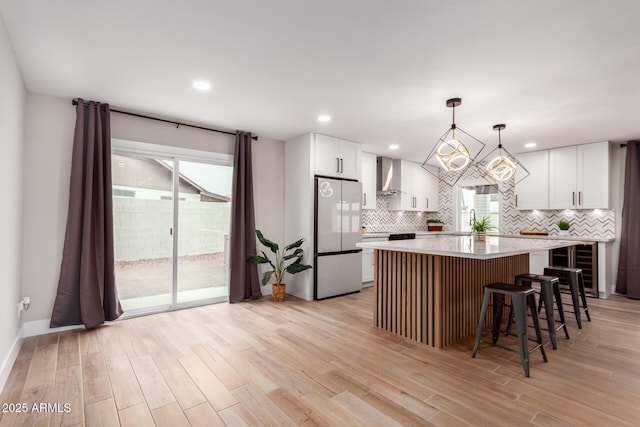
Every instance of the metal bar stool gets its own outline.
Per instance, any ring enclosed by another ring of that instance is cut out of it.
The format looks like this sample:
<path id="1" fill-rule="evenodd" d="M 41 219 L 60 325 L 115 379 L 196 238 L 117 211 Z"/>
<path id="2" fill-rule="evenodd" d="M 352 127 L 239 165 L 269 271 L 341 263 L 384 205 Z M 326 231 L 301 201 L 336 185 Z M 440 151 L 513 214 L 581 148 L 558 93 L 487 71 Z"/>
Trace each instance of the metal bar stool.
<path id="1" fill-rule="evenodd" d="M 551 266 L 544 269 L 544 275 L 556 276 L 560 279 L 561 283 L 568 284 L 570 290 L 574 312 L 579 329 L 582 329 L 581 313 L 584 312 L 588 321 L 591 321 L 588 310 L 586 297 L 584 289 L 584 282 L 582 270 L 583 269 L 566 267 Z M 581 299 L 582 306 L 581 308 L 579 299 Z"/>
<path id="2" fill-rule="evenodd" d="M 570 339 L 565 320 L 564 312 L 561 298 L 558 277 L 533 274 L 523 274 L 515 276 L 515 281 L 517 286 L 532 287 L 532 282 L 540 283 L 540 298 L 537 310 L 539 314 L 544 303 L 549 334 L 553 349 L 557 349 L 557 343 L 556 332 L 562 328 L 564 329 L 566 339 Z M 513 308 L 511 308 L 508 322 L 505 334 L 509 335 L 513 318 Z M 556 325 L 553 302 L 554 295 L 560 319 L 558 326 Z"/>
<path id="3" fill-rule="evenodd" d="M 496 346 L 500 333 L 500 326 L 503 308 L 505 304 L 504 300 L 507 295 L 511 297 L 517 330 L 517 334 L 519 345 L 519 352 L 525 376 L 529 378 L 529 354 L 535 350 L 540 349 L 544 362 L 548 362 L 547 357 L 543 346 L 537 312 L 534 289 L 503 283 L 492 283 L 484 286 L 483 300 L 472 357 L 475 358 L 481 339 L 490 298 L 492 297 L 493 301 L 493 312 L 492 343 Z M 526 309 L 528 305 L 533 321 L 537 345 L 531 349 L 528 348 L 527 317 Z"/>

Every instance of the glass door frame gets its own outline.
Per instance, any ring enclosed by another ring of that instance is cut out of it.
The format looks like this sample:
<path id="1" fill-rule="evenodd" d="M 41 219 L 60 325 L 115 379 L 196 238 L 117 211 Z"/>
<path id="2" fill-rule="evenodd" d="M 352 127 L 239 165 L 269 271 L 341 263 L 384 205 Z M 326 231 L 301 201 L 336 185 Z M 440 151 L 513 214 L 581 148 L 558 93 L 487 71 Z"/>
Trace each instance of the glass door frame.
<path id="1" fill-rule="evenodd" d="M 123 155 L 132 155 L 164 160 L 169 160 L 173 162 L 172 190 L 173 203 L 172 226 L 171 234 L 172 240 L 171 262 L 172 266 L 172 292 L 170 305 L 161 305 L 127 311 L 122 315 L 122 319 L 194 307 L 228 301 L 229 285 L 227 280 L 227 297 L 220 297 L 206 298 L 194 301 L 178 302 L 178 269 L 179 207 L 179 195 L 180 161 L 187 161 L 233 167 L 233 155 L 168 146 L 112 138 L 111 143 L 112 154 Z"/>

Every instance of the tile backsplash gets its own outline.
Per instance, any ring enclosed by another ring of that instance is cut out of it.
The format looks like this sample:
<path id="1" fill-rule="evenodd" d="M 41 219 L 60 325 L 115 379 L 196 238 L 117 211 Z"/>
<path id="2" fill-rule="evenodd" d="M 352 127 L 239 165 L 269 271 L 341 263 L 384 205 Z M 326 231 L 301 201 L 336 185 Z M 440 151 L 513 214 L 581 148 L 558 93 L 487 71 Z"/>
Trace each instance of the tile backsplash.
<path id="1" fill-rule="evenodd" d="M 556 222 L 564 217 L 571 221 L 570 235 L 574 237 L 607 239 L 615 237 L 616 228 L 615 219 L 615 211 L 610 209 L 578 210 L 555 210 L 525 211 L 516 209 L 515 202 L 515 186 L 512 182 L 501 187 L 502 195 L 499 230 L 503 234 L 519 234 L 521 230 L 529 230 L 548 231 L 550 235 L 558 235 L 559 231 Z M 391 196 L 377 195 L 377 210 L 363 210 L 362 217 L 362 224 L 368 232 L 409 232 L 426 230 L 426 219 L 438 217 L 444 221 L 444 231 L 456 231 L 454 224 L 454 188 L 441 182 L 439 190 L 439 212 L 428 213 L 424 212 L 390 211 L 388 207 L 388 201 Z M 469 168 L 459 181 L 483 179 L 481 173 L 475 168 Z"/>
<path id="2" fill-rule="evenodd" d="M 426 220 L 429 218 L 434 218 L 438 217 L 438 213 L 430 213 L 402 211 L 393 211 L 389 210 L 388 205 L 389 198 L 394 196 L 377 195 L 376 199 L 377 207 L 374 211 L 366 209 L 362 211 L 362 224 L 369 233 L 382 232 L 407 232 L 422 231 L 426 230 Z M 445 231 L 449 231 L 446 227 Z"/>

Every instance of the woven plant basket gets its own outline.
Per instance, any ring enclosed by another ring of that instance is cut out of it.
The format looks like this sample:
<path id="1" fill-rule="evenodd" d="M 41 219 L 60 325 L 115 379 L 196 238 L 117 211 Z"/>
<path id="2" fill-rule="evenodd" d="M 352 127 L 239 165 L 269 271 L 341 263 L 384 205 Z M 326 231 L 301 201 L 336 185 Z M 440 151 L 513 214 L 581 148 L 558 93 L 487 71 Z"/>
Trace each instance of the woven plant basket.
<path id="1" fill-rule="evenodd" d="M 278 285 L 274 284 L 272 286 L 272 301 L 275 302 L 281 302 L 285 301 L 285 298 L 286 284 L 282 284 Z"/>
<path id="2" fill-rule="evenodd" d="M 486 239 L 486 232 L 482 231 L 478 231 L 474 232 L 474 240 L 479 241 L 485 241 Z"/>

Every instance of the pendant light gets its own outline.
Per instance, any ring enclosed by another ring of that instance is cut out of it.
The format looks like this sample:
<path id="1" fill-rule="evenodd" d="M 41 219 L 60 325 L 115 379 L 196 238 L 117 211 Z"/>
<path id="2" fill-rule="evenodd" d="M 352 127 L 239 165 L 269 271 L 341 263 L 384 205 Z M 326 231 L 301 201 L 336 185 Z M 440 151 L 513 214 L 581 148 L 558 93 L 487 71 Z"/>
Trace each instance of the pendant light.
<path id="1" fill-rule="evenodd" d="M 446 106 L 452 109 L 452 122 L 451 126 L 443 136 L 437 142 L 422 165 L 424 169 L 434 175 L 440 180 L 450 185 L 454 185 L 460 178 L 463 172 L 475 159 L 484 148 L 485 144 L 467 133 L 456 125 L 455 120 L 455 108 L 461 105 L 462 101 L 461 98 L 451 98 L 446 101 Z M 443 173 L 436 172 L 428 166 L 441 166 Z M 465 142 L 459 137 L 462 133 L 464 136 Z"/>
<path id="2" fill-rule="evenodd" d="M 501 141 L 501 131 L 506 128 L 506 124 L 498 124 L 493 126 L 493 131 L 497 130 L 499 138 L 498 151 L 498 155 L 489 162 L 486 167 L 486 171 L 489 176 L 490 177 L 497 182 L 505 182 L 512 178 L 515 174 L 516 170 L 516 166 L 513 160 L 509 156 L 505 156 L 506 152 L 503 148 Z"/>
<path id="3" fill-rule="evenodd" d="M 486 175 L 489 179 L 498 184 L 505 184 L 511 181 L 515 181 L 517 176 L 519 182 L 530 175 L 526 168 L 507 150 L 503 147 L 501 139 L 501 131 L 506 128 L 506 124 L 497 124 L 493 126 L 493 130 L 498 132 L 498 147 L 485 156 L 483 159 L 477 162 L 477 167 L 480 172 Z"/>
<path id="4" fill-rule="evenodd" d="M 447 100 L 446 106 L 452 108 L 453 119 L 450 130 L 451 132 L 451 139 L 441 142 L 436 152 L 436 156 L 441 166 L 448 172 L 463 170 L 470 162 L 470 155 L 469 151 L 462 141 L 456 139 L 455 130 L 456 132 L 455 115 L 455 107 L 461 105 L 461 98 L 452 98 L 452 99 Z"/>

